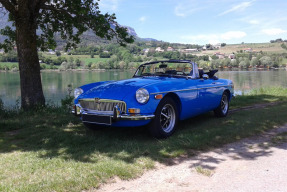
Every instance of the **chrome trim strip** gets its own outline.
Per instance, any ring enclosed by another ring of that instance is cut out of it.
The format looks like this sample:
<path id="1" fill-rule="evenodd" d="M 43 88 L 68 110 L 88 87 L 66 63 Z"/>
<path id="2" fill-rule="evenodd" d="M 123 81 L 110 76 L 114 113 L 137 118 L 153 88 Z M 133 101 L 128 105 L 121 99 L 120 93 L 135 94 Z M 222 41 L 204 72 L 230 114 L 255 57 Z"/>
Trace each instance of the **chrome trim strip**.
<path id="1" fill-rule="evenodd" d="M 154 115 L 139 115 L 131 116 L 125 115 L 121 115 L 117 118 L 125 120 L 149 120 L 154 118 L 156 116 Z"/>
<path id="2" fill-rule="evenodd" d="M 113 112 L 114 111 L 102 111 L 90 110 L 86 110 L 82 109 L 81 112 L 81 114 L 94 115 L 101 115 L 108 116 L 112 116 Z"/>
<path id="3" fill-rule="evenodd" d="M 120 100 L 103 99 L 98 99 L 98 102 L 124 102 Z M 83 99 L 79 99 L 80 102 L 80 100 L 85 101 L 95 101 L 95 98 L 85 98 Z"/>
<path id="4" fill-rule="evenodd" d="M 132 116 L 128 115 L 120 115 L 117 117 L 117 121 L 120 120 L 132 120 L 130 121 L 139 120 L 149 120 L 154 118 L 156 116 L 154 115 L 136 115 Z M 82 121 L 85 122 L 97 124 L 103 124 L 105 123 L 100 123 L 94 122 Z M 107 116 L 110 117 L 114 120 L 114 117 L 112 116 Z M 92 114 L 87 114 L 90 115 L 94 115 Z"/>
<path id="5" fill-rule="evenodd" d="M 156 116 L 154 115 L 143 115 L 135 114 L 131 115 L 127 114 L 123 114 L 121 115 L 117 113 L 116 117 L 114 117 L 113 111 L 104 112 L 104 111 L 90 111 L 85 110 L 78 104 L 76 104 L 77 108 L 80 108 L 80 111 L 78 115 L 82 114 L 89 115 L 101 115 L 110 117 L 114 120 L 116 121 L 119 120 L 149 120 L 154 118 Z M 83 121 L 84 122 L 98 124 L 103 124 L 101 123 L 93 122 Z M 74 112 L 74 110 L 71 111 Z"/>
<path id="6" fill-rule="evenodd" d="M 88 121 L 84 121 L 82 122 L 88 123 L 102 125 L 111 125 L 113 123 L 107 124 L 109 123 L 101 123 Z"/>
<path id="7" fill-rule="evenodd" d="M 177 92 L 189 91 L 198 90 L 210 88 L 215 88 L 224 87 L 228 87 L 228 85 L 222 85 L 224 86 L 219 86 L 207 87 L 199 88 L 189 89 L 175 90 L 170 91 L 160 92 L 150 93 L 150 95 L 160 94 L 164 93 Z"/>

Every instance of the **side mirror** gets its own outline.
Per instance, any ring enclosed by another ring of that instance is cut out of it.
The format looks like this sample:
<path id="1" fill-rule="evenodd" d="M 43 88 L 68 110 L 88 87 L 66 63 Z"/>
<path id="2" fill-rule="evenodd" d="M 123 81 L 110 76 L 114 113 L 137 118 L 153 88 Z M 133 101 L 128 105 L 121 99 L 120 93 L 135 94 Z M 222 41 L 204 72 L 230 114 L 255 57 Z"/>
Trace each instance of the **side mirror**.
<path id="1" fill-rule="evenodd" d="M 204 80 L 208 79 L 209 76 L 207 74 L 203 74 L 203 76 L 202 76 Z"/>

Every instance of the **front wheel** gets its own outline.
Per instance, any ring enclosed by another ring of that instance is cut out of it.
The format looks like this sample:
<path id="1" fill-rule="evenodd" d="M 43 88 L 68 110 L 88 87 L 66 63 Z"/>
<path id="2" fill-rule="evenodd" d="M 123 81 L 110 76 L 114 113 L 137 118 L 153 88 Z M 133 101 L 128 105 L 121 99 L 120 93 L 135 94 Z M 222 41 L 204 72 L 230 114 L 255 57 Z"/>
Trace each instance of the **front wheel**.
<path id="1" fill-rule="evenodd" d="M 171 98 L 167 97 L 162 100 L 159 104 L 157 108 L 155 113 L 155 117 L 152 121 L 150 125 L 149 130 L 152 135 L 157 138 L 166 138 L 170 136 L 174 133 L 178 120 L 178 111 L 176 105 L 176 104 Z"/>
<path id="2" fill-rule="evenodd" d="M 229 94 L 225 91 L 222 96 L 221 99 L 220 104 L 214 111 L 215 116 L 219 117 L 223 117 L 227 116 L 229 109 Z"/>

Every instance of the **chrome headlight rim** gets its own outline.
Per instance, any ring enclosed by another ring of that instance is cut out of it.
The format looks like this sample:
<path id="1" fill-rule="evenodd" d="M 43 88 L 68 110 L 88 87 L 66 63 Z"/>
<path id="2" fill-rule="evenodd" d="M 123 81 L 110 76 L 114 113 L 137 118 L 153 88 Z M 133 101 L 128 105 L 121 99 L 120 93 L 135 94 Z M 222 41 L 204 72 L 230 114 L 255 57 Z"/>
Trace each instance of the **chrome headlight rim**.
<path id="1" fill-rule="evenodd" d="M 80 88 L 76 88 L 74 91 L 74 97 L 75 99 L 83 93 L 83 90 Z"/>
<path id="2" fill-rule="evenodd" d="M 137 90 L 136 93 L 136 99 L 138 103 L 143 104 L 147 103 L 149 101 L 150 95 L 149 97 L 149 93 L 145 88 L 141 88 Z"/>

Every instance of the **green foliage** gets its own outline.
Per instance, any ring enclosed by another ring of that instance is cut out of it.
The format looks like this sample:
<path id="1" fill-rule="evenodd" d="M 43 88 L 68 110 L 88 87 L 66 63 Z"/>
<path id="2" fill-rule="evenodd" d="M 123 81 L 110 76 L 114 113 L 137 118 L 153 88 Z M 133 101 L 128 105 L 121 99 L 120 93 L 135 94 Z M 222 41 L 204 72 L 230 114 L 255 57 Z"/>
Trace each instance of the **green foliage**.
<path id="1" fill-rule="evenodd" d="M 259 65 L 259 59 L 256 57 L 255 57 L 251 59 L 250 64 L 252 67 L 255 67 Z"/>
<path id="2" fill-rule="evenodd" d="M 209 68 L 208 63 L 207 61 L 201 60 L 198 62 L 198 67 L 204 69 L 208 69 Z"/>
<path id="3" fill-rule="evenodd" d="M 287 47 L 285 43 L 282 43 L 281 46 L 283 49 L 287 50 Z"/>
<path id="4" fill-rule="evenodd" d="M 69 112 L 72 110 L 73 102 L 74 98 L 72 94 L 73 88 L 71 84 L 69 84 L 67 88 L 67 93 L 68 93 L 64 99 L 61 99 L 61 106 L 65 111 L 66 109 L 68 113 Z"/>
<path id="5" fill-rule="evenodd" d="M 110 53 L 106 52 L 103 52 L 99 54 L 99 57 L 102 58 L 110 58 L 111 57 Z"/>
<path id="6" fill-rule="evenodd" d="M 15 45 L 16 37 L 15 29 L 14 31 L 10 26 L 6 26 L 5 28 L 1 29 L 0 30 L 0 35 L 7 36 L 10 38 L 6 39 L 5 39 L 3 43 L 0 43 L 0 49 L 4 49 L 6 51 L 4 52 L 12 51 Z M 11 15 L 9 15 L 8 21 L 12 21 L 13 20 Z"/>
<path id="7" fill-rule="evenodd" d="M 3 54 L 3 55 L 0 56 L 0 62 L 18 62 L 18 59 L 16 51 L 12 50 L 8 52 Z"/>
<path id="8" fill-rule="evenodd" d="M 246 93 L 241 94 L 243 95 L 238 95 L 232 100 L 231 104 L 232 108 L 236 108 L 246 106 L 257 103 L 262 103 L 264 104 L 272 102 L 287 102 L 287 90 L 286 88 L 278 87 L 266 87 L 264 88 L 254 89 Z"/>
<path id="9" fill-rule="evenodd" d="M 73 103 L 74 97 L 70 95 L 68 95 L 63 99 L 61 99 L 61 106 L 65 109 L 67 109 L 67 111 L 70 111 L 72 107 Z"/>
<path id="10" fill-rule="evenodd" d="M 270 59 L 272 58 L 268 56 L 264 56 L 259 59 L 260 65 L 262 65 L 264 67 L 271 66 L 273 63 L 272 59 Z"/>
<path id="11" fill-rule="evenodd" d="M 61 52 L 60 51 L 56 51 L 56 56 L 61 56 Z"/>
<path id="12" fill-rule="evenodd" d="M 40 0 L 38 3 L 32 4 L 28 7 L 32 10 L 37 12 L 32 15 L 39 29 L 43 32 L 37 36 L 37 42 L 38 46 L 41 50 L 54 49 L 56 46 L 56 41 L 53 34 L 57 33 L 60 34 L 60 38 L 66 42 L 66 50 L 70 48 L 75 48 L 80 41 L 80 37 L 86 30 L 90 29 L 99 37 L 111 40 L 115 38 L 120 45 L 124 45 L 127 43 L 131 43 L 134 41 L 134 37 L 128 35 L 126 28 L 120 26 L 115 20 L 116 18 L 114 14 L 102 14 L 99 10 L 98 2 L 93 0 L 71 1 L 60 0 L 51 2 Z M 15 5 L 14 1 L 11 0 L 6 2 L 3 6 L 9 13 L 9 21 L 12 21 L 13 25 L 17 24 L 21 20 L 17 20 L 18 16 L 14 10 L 18 9 L 24 12 L 25 11 L 29 14 L 29 10 L 22 10 L 22 7 L 25 7 L 24 2 L 19 2 Z M 11 50 L 14 45 L 16 38 L 15 29 L 8 26 L 0 30 L 0 34 L 8 37 L 4 42 L 0 44 L 0 48 L 7 50 Z M 27 19 L 32 19 L 23 17 L 21 21 Z"/>
<path id="13" fill-rule="evenodd" d="M 4 113 L 4 105 L 2 99 L 0 97 L 0 114 Z"/>
<path id="14" fill-rule="evenodd" d="M 283 42 L 282 38 L 279 38 L 275 40 L 270 40 L 270 43 L 279 43 Z M 285 41 L 286 41 L 286 40 L 285 39 Z"/>

